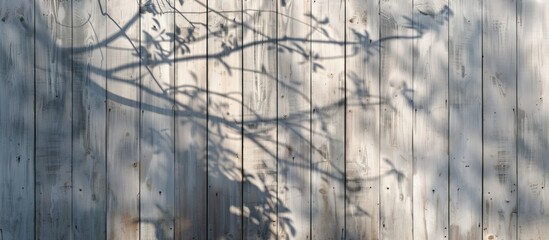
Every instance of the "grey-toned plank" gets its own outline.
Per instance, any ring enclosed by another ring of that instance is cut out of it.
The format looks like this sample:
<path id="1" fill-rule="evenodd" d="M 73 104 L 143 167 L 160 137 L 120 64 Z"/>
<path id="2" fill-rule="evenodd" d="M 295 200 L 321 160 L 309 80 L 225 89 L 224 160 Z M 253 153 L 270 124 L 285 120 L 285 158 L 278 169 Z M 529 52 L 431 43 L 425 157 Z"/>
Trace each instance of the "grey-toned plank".
<path id="1" fill-rule="evenodd" d="M 549 3 L 546 1 L 518 0 L 517 33 L 517 65 L 518 77 L 517 81 L 518 101 L 518 146 L 517 150 L 518 158 L 518 239 L 541 239 L 549 237 L 549 193 L 547 186 L 549 179 L 549 107 L 545 100 L 549 91 L 548 83 L 549 79 L 549 48 L 547 44 L 549 37 Z"/>
<path id="2" fill-rule="evenodd" d="M 277 165 L 276 161 L 277 107 L 277 88 L 276 73 L 277 69 L 276 26 L 276 1 L 266 0 L 257 1 L 244 1 L 243 6 L 243 84 L 243 138 L 243 172 L 244 176 L 243 189 L 243 209 L 244 213 L 243 232 L 244 239 L 277 239 Z"/>
<path id="3" fill-rule="evenodd" d="M 379 38 L 380 18 L 378 1 L 348 0 L 346 4 L 346 45 L 346 97 L 347 101 L 346 114 L 346 233 L 346 239 L 379 239 L 379 193 L 380 189 L 379 184 L 380 171 L 379 164 L 379 112 L 382 101 L 379 95 L 379 63 L 380 59 L 379 50 L 380 45 Z"/>
<path id="4" fill-rule="evenodd" d="M 2 0 L 0 4 L 0 30 L 2 37 L 0 45 L 0 167 L 0 239 L 4 240 L 19 239 L 34 239 L 34 115 L 34 5 L 32 0 L 18 1 Z"/>
<path id="5" fill-rule="evenodd" d="M 44 0 L 35 2 L 36 33 L 36 127 L 36 214 L 36 237 L 48 239 L 67 239 L 71 237 L 72 199 L 72 175 L 71 146 L 72 87 L 71 50 L 72 43 L 71 34 L 71 8 L 72 1 L 68 0 L 60 1 L 49 1 Z"/>
<path id="6" fill-rule="evenodd" d="M 242 43 L 242 1 L 233 0 L 231 1 L 214 1 L 208 2 L 208 148 L 208 238 L 217 239 L 238 239 L 242 237 L 242 174 Z"/>
<path id="7" fill-rule="evenodd" d="M 449 152 L 450 176 L 449 223 L 450 227 L 449 238 L 457 240 L 462 239 L 481 239 L 482 205 L 482 178 L 482 66 L 481 36 L 482 12 L 481 1 L 453 0 L 448 4 L 452 13 L 449 17 L 449 88 Z"/>
<path id="8" fill-rule="evenodd" d="M 414 39 L 413 78 L 413 106 L 414 110 L 413 125 L 413 157 L 414 161 L 413 184 L 413 205 L 414 239 L 443 239 L 448 237 L 448 107 L 447 103 L 448 97 L 448 23 L 449 9 L 446 0 L 422 0 L 414 1 L 413 28 L 421 34 Z"/>
<path id="9" fill-rule="evenodd" d="M 418 32 L 411 29 L 412 1 L 380 1 L 380 42 L 381 46 L 380 51 L 381 58 L 380 63 L 380 96 L 385 103 L 381 105 L 380 124 L 380 209 L 381 239 L 412 239 L 412 160 L 412 104 L 412 56 L 412 39 L 418 36 Z"/>
<path id="10" fill-rule="evenodd" d="M 483 115 L 483 234 L 485 239 L 516 239 L 517 214 L 516 135 L 516 47 L 516 1 L 500 1 L 488 0 L 483 3 Z"/>
<path id="11" fill-rule="evenodd" d="M 175 98 L 176 102 L 175 142 L 176 150 L 175 183 L 176 193 L 175 208 L 176 220 L 175 235 L 176 239 L 206 239 L 207 219 L 207 158 L 207 124 L 206 120 L 207 110 L 206 93 L 207 89 L 206 54 L 206 36 L 207 32 L 206 19 L 206 0 L 175 2 L 176 10 L 175 53 L 176 60 L 175 64 L 176 78 Z"/>
<path id="12" fill-rule="evenodd" d="M 278 95 L 277 99 L 278 109 L 278 142 L 277 146 L 278 162 L 277 176 L 278 188 L 278 238 L 283 239 L 310 239 L 310 214 L 311 194 L 310 175 L 311 160 L 310 153 L 310 111 L 311 107 L 310 76 L 310 50 L 311 18 L 306 15 L 310 12 L 310 0 L 302 1 L 278 1 L 278 57 Z"/>
<path id="13" fill-rule="evenodd" d="M 140 41 L 141 59 L 140 72 L 141 80 L 140 150 L 140 239 L 174 239 L 174 196 L 174 119 L 173 104 L 174 70 L 173 66 L 174 46 L 174 4 L 174 0 L 164 0 L 162 1 L 141 1 L 140 28 L 141 37 Z"/>
<path id="14" fill-rule="evenodd" d="M 106 118 L 106 47 L 102 42 L 106 37 L 106 18 L 102 15 L 101 8 L 105 6 L 105 0 L 93 1 L 73 0 L 73 59 L 72 72 L 74 77 L 72 90 L 73 96 L 72 102 L 73 154 L 73 210 L 72 217 L 74 239 L 101 239 L 106 237 L 106 224 L 105 220 L 106 208 Z"/>
<path id="15" fill-rule="evenodd" d="M 107 179 L 107 239 L 139 239 L 139 170 L 140 166 L 139 157 L 139 86 L 140 76 L 139 65 L 140 61 L 139 54 L 139 8 L 138 1 L 108 0 L 106 8 L 107 14 L 107 69 Z"/>
<path id="16" fill-rule="evenodd" d="M 344 140 L 345 132 L 345 70 L 344 66 L 345 60 L 345 1 L 316 0 L 312 2 L 311 16 L 311 25 L 312 29 L 311 42 L 312 65 L 311 70 L 312 107 L 311 134 L 312 157 L 311 178 L 311 229 L 313 239 L 339 239 L 344 238 L 345 204 L 345 191 L 344 187 L 345 159 Z"/>

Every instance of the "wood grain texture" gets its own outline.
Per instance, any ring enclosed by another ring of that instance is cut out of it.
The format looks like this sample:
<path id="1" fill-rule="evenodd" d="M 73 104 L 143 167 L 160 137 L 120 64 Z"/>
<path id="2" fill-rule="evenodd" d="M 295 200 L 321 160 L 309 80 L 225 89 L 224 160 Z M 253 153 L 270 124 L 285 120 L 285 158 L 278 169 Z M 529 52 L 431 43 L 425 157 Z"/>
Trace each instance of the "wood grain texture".
<path id="1" fill-rule="evenodd" d="M 36 174 L 36 238 L 67 239 L 72 236 L 72 174 L 71 143 L 72 91 L 72 82 L 73 76 L 71 67 L 72 27 L 71 21 L 72 15 L 72 1 L 68 0 L 60 1 L 48 1 L 44 0 L 34 3 L 37 8 L 35 17 L 38 24 L 36 31 L 36 51 L 35 55 L 36 71 Z"/>
<path id="2" fill-rule="evenodd" d="M 464 239 L 482 239 L 482 183 L 482 154 L 482 59 L 481 42 L 482 12 L 481 1 L 457 0 L 449 2 L 449 7 L 452 12 L 449 16 L 449 85 L 448 89 L 449 99 L 449 176 L 450 185 L 449 202 L 449 238 L 457 240 Z"/>
<path id="3" fill-rule="evenodd" d="M 0 31 L 3 35 L 0 45 L 0 166 L 0 239 L 4 240 L 19 239 L 34 239 L 34 230 L 35 226 L 34 217 L 34 121 L 34 41 L 34 2 L 29 0 L 21 1 L 12 1 L 2 0 L 0 4 Z"/>
<path id="4" fill-rule="evenodd" d="M 413 28 L 420 34 L 414 39 L 413 70 L 413 106 L 414 110 L 413 125 L 413 150 L 414 156 L 413 187 L 413 205 L 414 239 L 443 239 L 448 238 L 448 107 L 447 103 L 448 97 L 448 17 L 450 12 L 446 1 L 430 0 L 414 1 Z"/>
<path id="5" fill-rule="evenodd" d="M 314 93 L 311 97 L 312 110 L 311 131 L 312 162 L 311 173 L 311 225 L 312 239 L 344 239 L 345 227 L 345 141 L 345 49 L 345 1 L 315 0 L 312 4 L 310 17 L 312 30 L 311 41 L 311 88 Z"/>
<path id="6" fill-rule="evenodd" d="M 243 233 L 242 186 L 242 55 L 242 1 L 232 0 L 230 1 L 214 1 L 208 2 L 208 148 L 208 238 L 217 239 L 240 239 Z"/>
<path id="7" fill-rule="evenodd" d="M 517 231 L 517 214 L 516 133 L 517 126 L 516 117 L 516 36 L 516 1 L 497 1 L 487 0 L 483 4 L 483 116 L 483 234 L 485 239 L 515 239 Z"/>
<path id="8" fill-rule="evenodd" d="M 173 91 L 175 77 L 173 60 L 174 54 L 174 43 L 173 34 L 175 33 L 174 0 L 164 0 L 162 1 L 148 2 L 142 1 L 140 15 L 140 49 L 141 53 L 140 75 L 141 89 L 140 102 L 141 106 L 140 125 L 140 183 L 140 239 L 174 239 L 174 213 L 175 207 L 174 202 L 175 198 L 174 175 L 174 97 Z"/>
<path id="9" fill-rule="evenodd" d="M 276 1 L 265 0 L 261 1 L 243 1 L 243 114 L 243 138 L 243 172 L 244 176 L 243 189 L 243 235 L 244 239 L 277 239 L 277 164 L 276 160 L 277 128 L 277 88 L 276 73 L 277 69 L 276 12 Z"/>
<path id="10" fill-rule="evenodd" d="M 278 162 L 277 176 L 278 188 L 278 239 L 311 239 L 311 186 L 310 182 L 311 172 L 311 140 L 310 136 L 311 100 L 311 65 L 310 58 L 311 18 L 306 16 L 310 11 L 310 0 L 296 0 L 294 1 L 278 1 L 278 26 L 277 33 L 279 38 L 277 51 L 278 55 L 278 94 L 277 98 L 278 110 L 278 142 L 277 146 Z"/>
<path id="11" fill-rule="evenodd" d="M 206 43 L 207 28 L 206 23 L 207 17 L 205 0 L 185 1 L 181 4 L 175 3 L 176 9 L 175 22 L 175 69 L 176 73 L 175 96 L 176 105 L 175 134 L 176 159 L 175 166 L 175 189 L 176 193 L 175 208 L 176 221 L 175 234 L 175 239 L 206 239 L 207 229 L 207 198 L 208 187 L 207 182 L 208 177 L 207 168 L 207 101 L 206 97 L 207 87 L 207 74 Z"/>
<path id="12" fill-rule="evenodd" d="M 105 5 L 105 1 L 93 1 L 73 0 L 73 61 L 72 65 L 73 81 L 72 91 L 73 97 L 72 101 L 73 175 L 73 211 L 72 215 L 73 227 L 73 234 L 75 239 L 102 239 L 106 237 L 106 224 L 105 220 L 106 208 L 106 81 L 106 47 L 103 42 L 106 37 L 106 19 L 102 14 L 102 9 Z"/>
<path id="13" fill-rule="evenodd" d="M 412 198 L 413 192 L 412 177 L 412 125 L 413 107 L 412 70 L 413 64 L 412 39 L 418 36 L 417 32 L 410 28 L 412 13 L 412 1 L 380 1 L 380 8 L 381 15 L 380 24 L 380 51 L 381 59 L 380 96 L 384 103 L 380 108 L 380 181 L 380 209 L 381 239 L 412 239 Z"/>
<path id="14" fill-rule="evenodd" d="M 547 187 L 549 180 L 549 162 L 547 158 L 549 154 L 549 107 L 545 100 L 549 91 L 548 80 L 549 48 L 547 44 L 549 37 L 549 15 L 549 4 L 545 1 L 537 1 L 524 0 L 518 1 L 517 30 L 517 77 L 518 127 L 517 145 L 518 163 L 518 239 L 541 239 L 549 237 L 549 208 L 548 204 L 549 194 Z"/>
<path id="15" fill-rule="evenodd" d="M 139 21 L 139 1 L 108 0 L 106 9 L 107 13 L 107 77 L 107 213 L 107 239 L 139 239 L 139 174 L 140 164 L 139 157 L 140 97 L 140 73 L 139 40 L 140 36 Z"/>
<path id="16" fill-rule="evenodd" d="M 379 184 L 380 171 L 379 164 L 379 106 L 383 103 L 379 95 L 379 68 L 380 54 L 379 29 L 380 25 L 379 2 L 375 1 L 347 0 L 346 5 L 346 111 L 346 209 L 346 239 L 379 239 L 379 193 L 380 189 Z"/>

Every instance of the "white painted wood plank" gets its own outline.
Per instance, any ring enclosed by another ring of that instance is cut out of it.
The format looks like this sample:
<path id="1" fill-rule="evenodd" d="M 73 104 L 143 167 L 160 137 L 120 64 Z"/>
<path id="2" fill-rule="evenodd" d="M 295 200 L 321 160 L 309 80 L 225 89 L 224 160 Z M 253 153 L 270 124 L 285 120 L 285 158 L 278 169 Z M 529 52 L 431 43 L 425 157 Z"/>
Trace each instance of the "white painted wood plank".
<path id="1" fill-rule="evenodd" d="M 34 239 L 34 107 L 34 2 L 29 0 L 19 1 L 2 0 L 0 4 L 0 30 L 2 37 L 0 44 L 0 164 L 0 204 L 0 239 L 4 240 L 13 239 Z"/>
<path id="2" fill-rule="evenodd" d="M 139 83 L 140 79 L 139 68 L 139 8 L 138 1 L 108 0 L 106 9 L 108 18 L 107 25 L 107 91 L 107 170 L 107 239 L 139 239 L 139 234 L 139 117 Z"/>
<path id="3" fill-rule="evenodd" d="M 140 239 L 174 239 L 174 196 L 174 116 L 173 107 L 174 67 L 173 60 L 174 42 L 173 37 L 174 29 L 174 0 L 165 0 L 161 1 L 141 1 L 140 28 L 140 40 L 141 60 L 140 71 L 141 81 L 140 150 Z"/>
<path id="4" fill-rule="evenodd" d="M 73 186 L 72 190 L 73 200 L 73 209 L 72 218 L 74 239 L 102 239 L 106 237 L 106 224 L 105 220 L 106 208 L 106 85 L 106 47 L 103 42 L 106 37 L 106 17 L 102 15 L 102 7 L 106 7 L 105 0 L 95 1 L 73 0 L 73 9 L 73 56 L 72 71 L 74 76 L 72 89 L 73 99 L 72 109 L 73 113 L 72 121 L 73 135 Z"/>
<path id="5" fill-rule="evenodd" d="M 245 239 L 277 239 L 277 164 L 276 160 L 277 128 L 277 80 L 276 75 L 277 47 L 276 43 L 277 25 L 276 20 L 277 16 L 276 1 L 266 0 L 259 1 L 243 1 L 243 12 L 243 111 L 244 115 L 243 130 L 243 171 L 244 175 L 243 190 L 243 205 L 244 215 L 243 230 Z"/>
<path id="6" fill-rule="evenodd" d="M 72 185 L 71 136 L 72 96 L 71 41 L 71 1 L 43 1 L 35 1 L 36 27 L 36 114 L 36 218 L 36 238 L 67 239 L 71 237 L 72 231 L 71 225 L 72 211 Z"/>
<path id="7" fill-rule="evenodd" d="M 448 107 L 447 103 L 448 93 L 448 20 L 449 11 L 447 1 L 431 0 L 414 1 L 413 27 L 420 35 L 414 39 L 413 98 L 414 107 L 413 146 L 414 161 L 413 186 L 413 203 L 414 239 L 443 239 L 448 238 Z"/>
<path id="8" fill-rule="evenodd" d="M 312 29 L 311 42 L 312 61 L 311 88 L 313 93 L 311 97 L 312 104 L 311 139 L 312 152 L 311 185 L 311 225 L 312 239 L 344 239 L 345 205 L 344 175 L 345 171 L 345 120 L 345 70 L 344 66 L 345 48 L 344 42 L 345 36 L 345 4 L 343 0 L 338 1 L 318 0 L 312 3 L 311 16 L 311 25 Z"/>
<path id="9" fill-rule="evenodd" d="M 483 234 L 485 239 L 515 239 L 517 227 L 517 207 L 516 144 L 516 20 L 516 1 L 498 1 L 488 0 L 483 2 L 483 136 Z"/>
<path id="10" fill-rule="evenodd" d="M 449 238 L 457 240 L 464 239 L 482 239 L 482 184 L 482 153 L 482 56 L 481 45 L 482 9 L 480 1 L 458 0 L 453 0 L 448 4 L 452 13 L 449 19 L 449 104 L 449 146 L 450 182 L 449 223 L 450 227 Z"/>
<path id="11" fill-rule="evenodd" d="M 278 142 L 277 146 L 278 162 L 277 180 L 278 184 L 278 239 L 310 239 L 311 215 L 310 207 L 311 201 L 310 169 L 311 165 L 310 128 L 311 93 L 310 84 L 310 50 L 311 18 L 306 15 L 310 13 L 310 0 L 295 0 L 293 1 L 278 1 L 278 64 Z"/>
<path id="12" fill-rule="evenodd" d="M 208 190 L 207 181 L 207 109 L 206 95 L 207 87 L 206 55 L 207 15 L 206 0 L 198 0 L 196 1 L 175 2 L 176 9 L 175 56 L 176 86 L 175 90 L 176 106 L 175 139 L 176 153 L 175 179 L 176 197 L 175 203 L 176 215 L 175 239 L 206 239 L 207 230 L 207 194 Z"/>
<path id="13" fill-rule="evenodd" d="M 518 0 L 517 38 L 518 56 L 517 64 L 518 78 L 517 84 L 518 98 L 518 149 L 518 214 L 518 239 L 541 239 L 549 237 L 549 193 L 547 184 L 549 180 L 549 163 L 547 157 L 549 153 L 549 107 L 545 99 L 549 91 L 548 78 L 549 70 L 549 48 L 546 44 L 549 40 L 549 3 L 546 1 Z"/>
<path id="14" fill-rule="evenodd" d="M 380 44 L 379 39 L 380 26 L 379 1 L 347 0 L 346 5 L 346 101 L 346 192 L 346 239 L 379 239 L 379 200 L 380 194 L 379 179 L 380 175 L 379 170 L 379 113 L 381 101 L 379 94 L 379 62 L 380 58 L 379 51 Z"/>
<path id="15" fill-rule="evenodd" d="M 381 63 L 380 96 L 383 102 L 381 106 L 380 125 L 380 209 L 381 239 L 412 239 L 412 160 L 412 92 L 412 39 L 419 34 L 411 28 L 412 6 L 412 1 L 380 1 L 380 8 L 381 16 L 380 25 Z"/>
<path id="16" fill-rule="evenodd" d="M 217 239 L 240 239 L 242 235 L 242 146 L 242 21 L 242 2 L 235 0 L 230 1 L 216 1 L 208 2 L 208 238 Z"/>

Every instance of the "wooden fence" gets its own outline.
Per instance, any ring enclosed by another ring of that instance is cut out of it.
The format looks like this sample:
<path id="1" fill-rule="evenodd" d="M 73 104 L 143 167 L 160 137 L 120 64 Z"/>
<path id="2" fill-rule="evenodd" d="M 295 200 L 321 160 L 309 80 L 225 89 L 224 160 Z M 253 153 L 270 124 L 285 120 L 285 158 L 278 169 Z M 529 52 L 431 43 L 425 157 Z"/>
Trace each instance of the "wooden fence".
<path id="1" fill-rule="evenodd" d="M 549 105 L 546 98 L 549 91 L 549 1 L 537 0 L 185 0 L 0 0 L 0 239 L 445 239 L 549 239 Z"/>

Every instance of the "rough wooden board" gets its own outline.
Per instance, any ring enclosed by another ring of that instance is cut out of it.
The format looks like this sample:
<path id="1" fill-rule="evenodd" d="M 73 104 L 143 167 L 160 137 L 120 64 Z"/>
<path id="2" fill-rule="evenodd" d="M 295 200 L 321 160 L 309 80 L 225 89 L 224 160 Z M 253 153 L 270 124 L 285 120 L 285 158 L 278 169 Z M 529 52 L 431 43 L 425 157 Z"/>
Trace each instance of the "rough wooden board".
<path id="1" fill-rule="evenodd" d="M 137 1 L 108 0 L 106 9 L 107 13 L 107 81 L 107 197 L 107 239 L 139 239 L 139 233 L 139 145 L 139 82 L 140 78 L 139 67 L 140 62 L 138 49 L 139 45 L 139 6 Z"/>
<path id="2" fill-rule="evenodd" d="M 51 239 L 69 239 L 72 234 L 71 222 L 72 214 L 72 175 L 71 146 L 72 86 L 71 51 L 71 0 L 51 1 L 42 0 L 35 3 L 36 32 L 36 112 L 36 204 L 35 220 L 36 224 L 36 237 Z"/>
<path id="3" fill-rule="evenodd" d="M 140 239 L 174 239 L 174 212 L 175 208 L 174 201 L 175 190 L 174 185 L 174 114 L 173 109 L 174 66 L 173 62 L 174 52 L 174 11 L 173 7 L 175 2 L 171 0 L 149 2 L 141 1 L 140 28 L 141 38 L 140 36 L 141 63 L 140 68 L 141 84 L 140 155 Z"/>
<path id="4" fill-rule="evenodd" d="M 243 189 L 243 208 L 244 212 L 243 233 L 244 239 L 277 239 L 277 164 L 276 160 L 277 132 L 277 91 L 276 65 L 277 57 L 276 20 L 277 14 L 276 1 L 263 0 L 261 1 L 244 1 L 243 10 L 243 93 L 243 110 L 244 116 L 243 129 L 244 133 L 243 150 L 243 172 L 244 176 Z"/>
<path id="5" fill-rule="evenodd" d="M 478 183 L 482 181 L 482 66 L 481 36 L 482 12 L 481 2 L 465 0 L 450 1 L 449 6 L 452 13 L 449 18 L 449 98 L 449 158 L 450 170 L 449 217 L 449 238 L 457 240 L 464 239 L 482 239 L 481 223 L 482 219 L 482 185 Z"/>
<path id="6" fill-rule="evenodd" d="M 242 1 L 216 1 L 208 3 L 208 238 L 219 239 L 238 239 L 242 237 L 242 105 Z"/>
<path id="7" fill-rule="evenodd" d="M 311 224 L 310 199 L 311 190 L 310 181 L 310 169 L 311 165 L 310 148 L 310 112 L 311 108 L 310 69 L 310 37 L 311 29 L 310 25 L 311 19 L 305 15 L 310 13 L 310 0 L 302 1 L 278 1 L 278 68 L 278 94 L 277 98 L 278 110 L 278 142 L 277 146 L 278 162 L 277 180 L 278 184 L 278 239 L 310 239 Z"/>
<path id="8" fill-rule="evenodd" d="M 447 103 L 448 95 L 448 23 L 449 9 L 446 1 L 432 0 L 423 0 L 421 1 L 414 1 L 413 26 L 420 34 L 414 41 L 413 68 L 413 106 L 414 110 L 413 127 L 413 152 L 414 156 L 413 189 L 413 205 L 414 239 L 443 239 L 448 238 L 448 107 Z"/>
<path id="9" fill-rule="evenodd" d="M 380 58 L 379 51 L 380 47 L 379 36 L 379 1 L 348 0 L 346 4 L 346 103 L 346 208 L 346 239 L 379 239 L 379 200 L 380 194 L 379 179 L 380 175 L 379 168 L 379 113 L 381 101 L 379 94 L 379 62 Z"/>
<path id="10" fill-rule="evenodd" d="M 175 17 L 176 25 L 175 61 L 176 81 L 175 96 L 176 100 L 175 143 L 176 149 L 175 182 L 176 198 L 175 202 L 176 216 L 175 239 L 206 239 L 207 230 L 207 194 L 208 190 L 207 181 L 207 124 L 206 120 L 207 110 L 206 94 L 207 90 L 206 53 L 206 36 L 207 32 L 206 23 L 206 0 L 199 1 L 184 1 L 182 5 L 178 2 L 174 3 L 177 10 Z"/>
<path id="11" fill-rule="evenodd" d="M 312 239 L 322 238 L 327 239 L 339 239 L 344 238 L 345 226 L 345 191 L 344 187 L 345 171 L 345 117 L 345 73 L 344 64 L 345 48 L 344 44 L 345 34 L 345 4 L 343 0 L 338 1 L 318 0 L 313 2 L 310 16 L 312 29 L 311 44 L 312 60 L 311 87 L 313 94 L 311 98 L 312 105 L 311 136 L 312 155 L 311 180 L 311 225 Z"/>
<path id="12" fill-rule="evenodd" d="M 34 15 L 34 2 L 29 0 L 21 1 L 14 1 L 2 0 L 0 4 L 0 31 L 3 36 L 0 44 L 0 163 L 0 239 L 34 239 L 34 125 L 34 73 L 33 69 L 34 63 Z"/>
<path id="13" fill-rule="evenodd" d="M 488 0 L 483 2 L 483 120 L 483 226 L 483 237 L 487 239 L 516 239 L 517 221 L 517 208 L 516 141 L 516 47 L 516 1 L 498 1 Z"/>
<path id="14" fill-rule="evenodd" d="M 381 106 L 380 125 L 380 220 L 381 230 L 379 239 L 412 239 L 412 159 L 412 92 L 412 39 L 419 34 L 411 28 L 412 6 L 412 1 L 380 1 L 380 41 L 381 47 L 380 51 L 381 59 L 380 96 L 383 102 Z"/>
<path id="15" fill-rule="evenodd" d="M 105 220 L 106 208 L 106 143 L 106 46 L 102 43 L 106 37 L 106 18 L 102 15 L 101 8 L 105 6 L 105 1 L 95 1 L 73 0 L 73 59 L 72 72 L 74 77 L 72 91 L 73 97 L 72 101 L 73 155 L 73 210 L 72 217 L 74 239 L 102 239 L 106 237 L 106 224 Z"/>
<path id="16" fill-rule="evenodd" d="M 518 78 L 517 82 L 518 100 L 518 137 L 517 142 L 518 166 L 518 239 L 541 239 L 549 237 L 549 193 L 547 186 L 549 179 L 549 163 L 548 159 L 549 153 L 549 108 L 545 99 L 549 93 L 548 82 L 549 47 L 546 46 L 549 39 L 549 15 L 549 4 L 545 1 L 537 1 L 523 0 L 518 2 L 517 37 L 518 55 L 517 64 Z"/>

